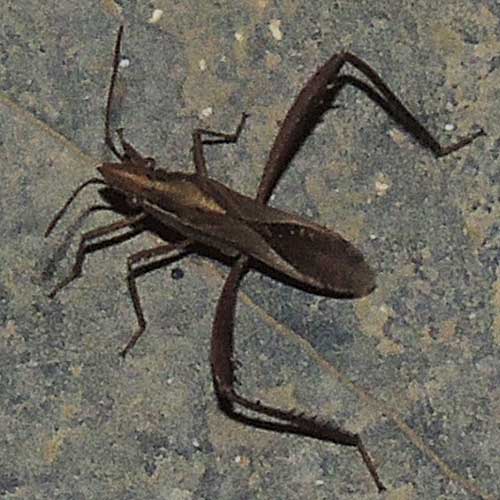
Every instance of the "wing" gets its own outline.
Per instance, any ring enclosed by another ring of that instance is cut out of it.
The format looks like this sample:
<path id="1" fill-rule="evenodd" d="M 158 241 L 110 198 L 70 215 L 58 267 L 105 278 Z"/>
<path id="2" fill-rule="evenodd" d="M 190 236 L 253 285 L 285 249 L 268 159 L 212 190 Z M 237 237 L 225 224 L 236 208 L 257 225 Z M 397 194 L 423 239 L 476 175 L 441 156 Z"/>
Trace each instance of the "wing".
<path id="1" fill-rule="evenodd" d="M 362 297 L 372 292 L 375 287 L 375 275 L 364 259 L 362 253 L 353 245 L 336 232 L 314 225 L 306 225 L 294 222 L 262 223 L 253 223 L 249 224 L 283 260 L 293 268 L 295 272 L 303 276 L 301 281 L 339 297 L 350 298 Z"/>

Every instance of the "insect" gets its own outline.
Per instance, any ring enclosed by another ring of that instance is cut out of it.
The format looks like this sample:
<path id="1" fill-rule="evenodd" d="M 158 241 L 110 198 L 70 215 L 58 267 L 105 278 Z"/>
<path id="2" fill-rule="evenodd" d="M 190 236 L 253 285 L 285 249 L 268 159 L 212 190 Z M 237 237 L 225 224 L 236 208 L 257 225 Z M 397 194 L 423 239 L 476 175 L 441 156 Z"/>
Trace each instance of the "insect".
<path id="1" fill-rule="evenodd" d="M 195 174 L 169 172 L 156 166 L 153 158 L 145 157 L 126 141 L 122 129 L 116 130 L 122 151 L 115 146 L 110 124 L 113 95 L 119 67 L 123 27 L 119 27 L 117 36 L 105 115 L 105 142 L 118 162 L 103 162 L 97 169 L 103 178 L 92 178 L 79 186 L 51 221 L 44 236 L 49 235 L 79 192 L 90 184 L 102 185 L 123 197 L 130 207 L 132 213 L 115 222 L 84 233 L 81 237 L 73 267 L 69 275 L 50 292 L 51 298 L 81 274 L 85 257 L 92 249 L 91 242 L 127 227 L 144 230 L 147 222 L 174 230 L 182 236 L 179 241 L 140 251 L 128 257 L 128 287 L 139 326 L 121 353 L 124 357 L 143 334 L 146 324 L 135 280 L 140 269 L 137 264 L 154 258 L 190 253 L 199 244 L 214 248 L 234 260 L 216 307 L 212 333 L 210 360 L 214 386 L 219 406 L 228 416 L 247 425 L 278 432 L 295 434 L 357 448 L 379 492 L 386 489 L 360 437 L 329 422 L 292 411 L 279 409 L 245 397 L 238 392 L 235 382 L 235 359 L 233 351 L 233 329 L 238 287 L 251 262 L 256 261 L 319 293 L 339 298 L 359 298 L 369 294 L 375 289 L 375 276 L 359 250 L 337 233 L 299 216 L 269 207 L 267 203 L 277 181 L 305 140 L 332 104 L 339 91 L 348 83 L 363 91 L 419 142 L 437 157 L 444 156 L 465 146 L 485 132 L 479 130 L 451 145 L 444 147 L 425 129 L 368 64 L 353 54 L 346 52 L 335 54 L 308 80 L 285 117 L 271 149 L 255 199 L 239 194 L 209 177 L 204 156 L 204 144 L 237 142 L 248 115 L 243 114 L 236 131 L 229 134 L 198 128 L 192 133 Z M 347 62 L 366 77 L 367 81 L 339 72 Z"/>

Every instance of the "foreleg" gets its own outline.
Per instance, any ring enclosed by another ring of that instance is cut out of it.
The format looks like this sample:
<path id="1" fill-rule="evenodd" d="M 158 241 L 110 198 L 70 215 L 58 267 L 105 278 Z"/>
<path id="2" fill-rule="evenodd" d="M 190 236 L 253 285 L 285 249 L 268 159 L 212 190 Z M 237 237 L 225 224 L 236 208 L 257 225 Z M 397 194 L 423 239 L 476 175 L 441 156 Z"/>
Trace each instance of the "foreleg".
<path id="1" fill-rule="evenodd" d="M 194 130 L 192 135 L 193 141 L 193 154 L 196 173 L 201 176 L 208 177 L 208 172 L 206 166 L 206 161 L 204 156 L 203 145 L 211 144 L 230 143 L 236 143 L 243 129 L 246 120 L 249 114 L 243 113 L 240 122 L 237 127 L 235 132 L 230 134 L 226 133 L 218 132 L 206 129 L 198 128 Z M 210 140 L 203 140 L 203 135 L 217 138 Z"/>

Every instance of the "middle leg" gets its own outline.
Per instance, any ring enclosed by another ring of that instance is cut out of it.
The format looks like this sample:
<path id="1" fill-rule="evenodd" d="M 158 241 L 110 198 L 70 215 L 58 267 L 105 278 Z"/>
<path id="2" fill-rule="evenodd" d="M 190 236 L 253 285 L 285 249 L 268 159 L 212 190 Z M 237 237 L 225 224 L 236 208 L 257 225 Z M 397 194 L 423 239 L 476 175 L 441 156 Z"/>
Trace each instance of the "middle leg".
<path id="1" fill-rule="evenodd" d="M 123 358 L 131 350 L 142 335 L 146 327 L 146 323 L 140 299 L 137 288 L 136 281 L 137 277 L 141 274 L 141 268 L 135 268 L 133 264 L 160 256 L 165 258 L 177 251 L 179 259 L 187 251 L 187 247 L 193 243 L 189 240 L 185 240 L 180 242 L 164 244 L 153 248 L 140 251 L 128 257 L 127 262 L 127 267 L 128 271 L 127 276 L 128 289 L 132 300 L 138 324 L 138 328 L 120 354 Z"/>

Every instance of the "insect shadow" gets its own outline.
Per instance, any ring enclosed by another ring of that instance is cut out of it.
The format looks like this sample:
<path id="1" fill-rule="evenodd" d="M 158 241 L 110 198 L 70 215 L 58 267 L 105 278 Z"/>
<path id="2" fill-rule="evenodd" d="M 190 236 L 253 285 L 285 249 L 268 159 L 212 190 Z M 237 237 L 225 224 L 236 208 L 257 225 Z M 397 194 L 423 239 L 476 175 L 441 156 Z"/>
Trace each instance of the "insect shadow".
<path id="1" fill-rule="evenodd" d="M 465 146 L 484 133 L 481 129 L 448 146 L 442 146 L 402 103 L 368 64 L 349 52 L 336 53 L 314 73 L 302 89 L 283 121 L 269 154 L 255 199 L 232 190 L 209 177 L 204 154 L 204 145 L 237 142 L 248 115 L 243 114 L 235 132 L 231 134 L 196 128 L 192 133 L 195 174 L 170 172 L 156 166 L 154 158 L 142 156 L 124 137 L 123 129 L 116 130 L 121 150 L 115 145 L 110 125 L 113 96 L 119 65 L 123 27 L 119 28 L 115 46 L 113 65 L 105 116 L 105 143 L 118 161 L 101 163 L 97 168 L 102 177 L 89 179 L 75 190 L 50 223 L 45 234 L 49 235 L 78 193 L 90 184 L 104 185 L 109 195 L 122 199 L 129 212 L 116 222 L 88 231 L 81 236 L 74 264 L 69 275 L 50 292 L 50 298 L 81 275 L 84 259 L 90 251 L 107 246 L 109 242 L 99 243 L 101 238 L 110 236 L 111 244 L 116 233 L 126 228 L 134 234 L 149 229 L 159 234 L 173 231 L 179 238 L 129 256 L 127 260 L 127 283 L 139 326 L 121 353 L 124 357 L 143 334 L 146 324 L 135 279 L 149 269 L 144 263 L 188 254 L 206 247 L 230 260 L 232 266 L 217 303 L 212 332 L 210 359 L 214 386 L 220 409 L 233 419 L 255 427 L 277 432 L 295 434 L 357 448 L 379 492 L 386 489 L 359 435 L 348 431 L 324 419 L 274 407 L 241 395 L 235 384 L 236 360 L 233 351 L 233 329 L 238 286 L 250 265 L 256 263 L 306 289 L 329 296 L 354 299 L 366 296 L 375 289 L 375 276 L 358 249 L 336 232 L 297 215 L 270 207 L 267 203 L 276 183 L 302 144 L 332 105 L 333 100 L 345 85 L 351 85 L 362 91 L 422 145 L 439 158 Z M 356 68 L 366 79 L 339 73 L 346 63 Z"/>

